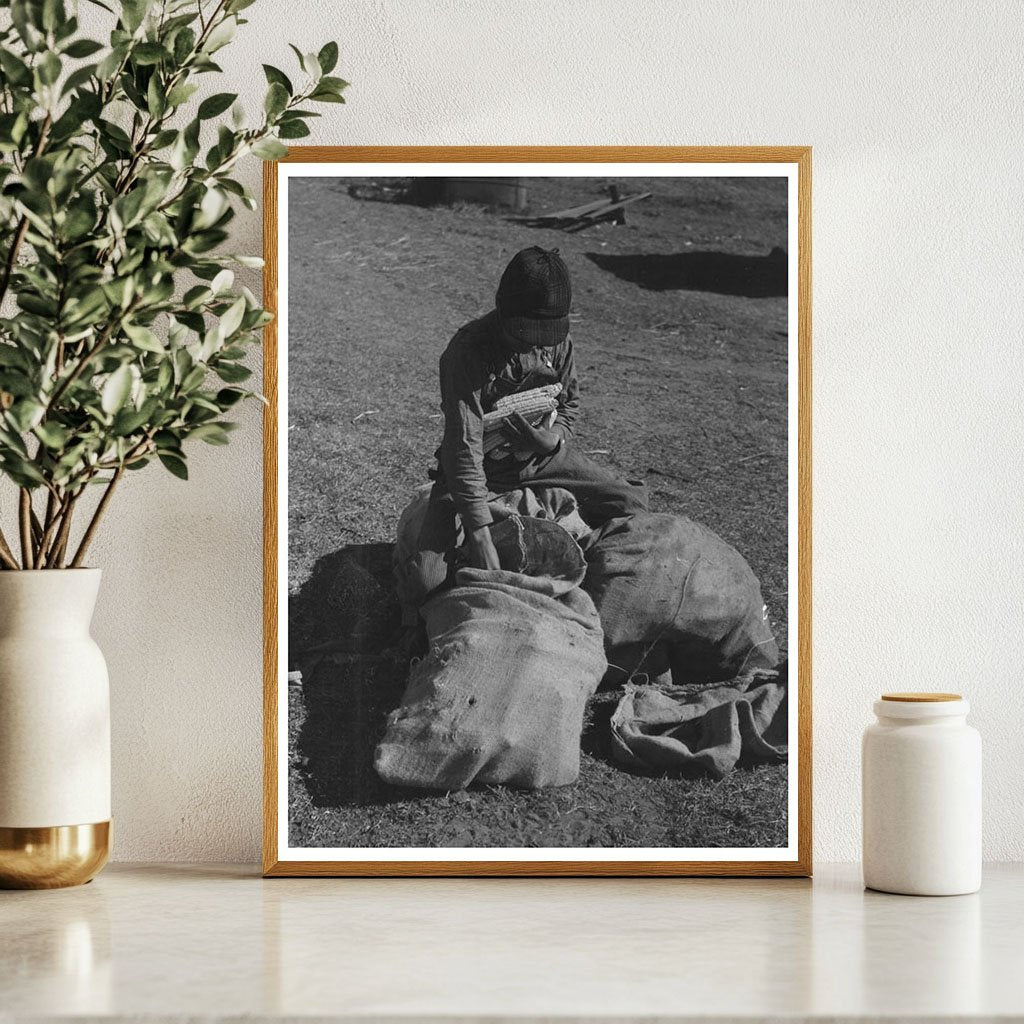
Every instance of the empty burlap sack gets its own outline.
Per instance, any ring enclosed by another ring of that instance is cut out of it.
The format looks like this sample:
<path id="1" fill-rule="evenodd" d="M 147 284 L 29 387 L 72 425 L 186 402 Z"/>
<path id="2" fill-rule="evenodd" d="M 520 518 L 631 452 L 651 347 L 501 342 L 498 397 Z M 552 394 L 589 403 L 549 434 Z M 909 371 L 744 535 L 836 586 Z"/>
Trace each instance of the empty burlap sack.
<path id="1" fill-rule="evenodd" d="M 476 782 L 530 788 L 571 784 L 577 779 L 584 708 L 606 669 L 600 623 L 591 599 L 577 586 L 586 568 L 576 543 L 554 523 L 526 519 L 521 522 L 529 555 L 536 562 L 539 551 L 557 552 L 558 543 L 533 544 L 530 536 L 560 530 L 575 552 L 553 554 L 569 564 L 547 566 L 555 575 L 532 576 L 505 570 L 459 569 L 454 586 L 429 600 L 422 609 L 429 641 L 428 655 L 413 667 L 401 706 L 389 716 L 386 734 L 377 748 L 374 763 L 379 776 L 391 784 L 455 791 Z M 510 525 L 508 538 L 498 538 L 519 544 Z"/>
<path id="2" fill-rule="evenodd" d="M 671 667 L 673 681 L 678 684 L 731 678 L 754 668 L 775 666 L 778 662 L 778 648 L 768 625 L 758 579 L 740 554 L 710 530 L 686 518 L 668 514 L 640 513 L 610 521 L 583 541 L 588 568 L 583 587 L 593 599 L 600 615 L 610 662 L 633 670 L 640 666 L 652 677 Z"/>
<path id="3" fill-rule="evenodd" d="M 628 766 L 693 775 L 708 774 L 720 779 L 742 760 L 744 764 L 783 763 L 787 760 L 788 720 L 787 673 L 760 669 L 723 686 L 708 687 L 694 692 L 628 685 L 610 723 L 615 758 Z"/>

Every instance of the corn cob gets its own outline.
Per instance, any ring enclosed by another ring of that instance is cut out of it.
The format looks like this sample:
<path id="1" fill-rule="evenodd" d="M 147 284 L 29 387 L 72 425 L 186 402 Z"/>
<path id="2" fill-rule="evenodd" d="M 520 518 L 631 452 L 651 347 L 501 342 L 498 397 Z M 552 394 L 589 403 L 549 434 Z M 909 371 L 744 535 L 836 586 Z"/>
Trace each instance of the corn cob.
<path id="1" fill-rule="evenodd" d="M 562 384 L 557 383 L 506 396 L 497 401 L 493 410 L 483 416 L 484 430 L 483 450 L 485 455 L 506 442 L 501 430 L 502 422 L 516 411 L 534 426 L 557 407 L 557 396 L 562 392 Z"/>

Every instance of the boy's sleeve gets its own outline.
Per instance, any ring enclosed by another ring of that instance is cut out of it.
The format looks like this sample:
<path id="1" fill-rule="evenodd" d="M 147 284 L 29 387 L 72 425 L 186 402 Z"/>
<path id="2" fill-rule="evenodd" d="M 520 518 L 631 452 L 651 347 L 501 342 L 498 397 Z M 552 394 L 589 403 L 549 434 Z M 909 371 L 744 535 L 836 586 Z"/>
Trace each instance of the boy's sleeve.
<path id="1" fill-rule="evenodd" d="M 440 371 L 441 406 L 444 416 L 444 430 L 440 452 L 440 460 L 454 505 L 467 531 L 490 524 L 492 518 L 487 502 L 488 491 L 483 466 L 483 412 L 480 400 L 480 390 L 464 360 L 448 351 L 441 356 Z"/>
<path id="2" fill-rule="evenodd" d="M 561 434 L 565 441 L 573 435 L 575 423 L 578 417 L 580 404 L 578 379 L 576 373 L 572 339 L 567 337 L 565 354 L 560 370 L 560 378 L 563 388 L 558 398 L 558 410 L 554 426 Z"/>

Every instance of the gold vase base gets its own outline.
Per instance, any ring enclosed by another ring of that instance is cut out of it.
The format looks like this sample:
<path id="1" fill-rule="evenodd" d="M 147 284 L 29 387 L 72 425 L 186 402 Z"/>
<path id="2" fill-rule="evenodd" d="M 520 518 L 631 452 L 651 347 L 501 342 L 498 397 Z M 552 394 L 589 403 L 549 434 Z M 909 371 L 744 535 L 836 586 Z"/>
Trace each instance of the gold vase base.
<path id="1" fill-rule="evenodd" d="M 75 886 L 90 882 L 108 862 L 110 847 L 111 821 L 88 824 L 25 828 L 0 827 L 0 889 L 45 889 Z"/>

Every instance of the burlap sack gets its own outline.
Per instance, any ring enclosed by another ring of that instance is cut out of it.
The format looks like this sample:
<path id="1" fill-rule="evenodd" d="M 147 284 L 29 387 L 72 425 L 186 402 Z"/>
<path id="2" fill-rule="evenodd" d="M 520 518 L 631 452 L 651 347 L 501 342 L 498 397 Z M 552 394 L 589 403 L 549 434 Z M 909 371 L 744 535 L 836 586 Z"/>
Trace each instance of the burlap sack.
<path id="1" fill-rule="evenodd" d="M 788 672 L 759 669 L 723 685 L 694 689 L 628 686 L 611 720 L 613 756 L 627 766 L 658 771 L 670 771 L 692 776 L 706 774 L 721 779 L 739 764 L 785 763 L 788 755 Z"/>
<path id="2" fill-rule="evenodd" d="M 667 514 L 642 513 L 610 521 L 583 541 L 588 568 L 583 586 L 599 611 L 610 663 L 635 669 L 643 662 L 643 670 L 653 678 L 670 666 L 675 684 L 727 679 L 756 668 L 772 668 L 779 662 L 778 648 L 767 621 L 759 582 L 741 554 L 710 530 L 686 518 Z M 649 651 L 646 662 L 640 656 Z"/>
<path id="3" fill-rule="evenodd" d="M 386 734 L 376 750 L 374 765 L 380 777 L 391 784 L 455 791 L 476 782 L 530 788 L 571 784 L 579 773 L 580 738 L 586 701 L 594 692 L 606 668 L 600 622 L 591 599 L 577 587 L 585 568 L 581 553 L 568 535 L 563 535 L 579 556 L 578 566 L 548 564 L 551 575 L 532 576 L 504 570 L 459 569 L 454 587 L 427 601 L 422 610 L 429 640 L 429 654 L 413 668 L 401 706 L 389 716 Z M 546 553 L 565 561 L 565 550 L 555 543 L 533 544 L 529 536 L 561 528 L 539 520 L 523 520 L 528 551 L 525 559 L 538 568 Z"/>

